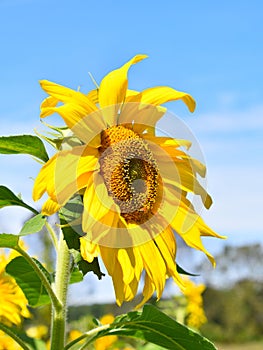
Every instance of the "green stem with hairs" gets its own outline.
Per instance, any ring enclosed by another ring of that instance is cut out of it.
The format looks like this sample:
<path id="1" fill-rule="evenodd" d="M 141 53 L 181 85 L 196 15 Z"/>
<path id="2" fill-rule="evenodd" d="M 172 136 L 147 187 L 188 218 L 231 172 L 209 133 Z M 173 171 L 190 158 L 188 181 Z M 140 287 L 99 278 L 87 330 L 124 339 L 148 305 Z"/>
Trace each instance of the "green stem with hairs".
<path id="1" fill-rule="evenodd" d="M 58 249 L 58 240 L 56 235 L 53 229 L 49 223 L 48 222 L 47 220 L 45 223 L 46 228 L 49 233 L 54 245 L 56 252 Z"/>
<path id="2" fill-rule="evenodd" d="M 52 317 L 51 340 L 51 350 L 60 350 L 64 349 L 65 339 L 65 330 L 67 311 L 67 296 L 70 274 L 70 253 L 61 231 L 58 245 L 57 254 L 56 269 L 56 273 L 54 287 L 54 291 L 61 305 L 60 309 L 52 307 Z"/>

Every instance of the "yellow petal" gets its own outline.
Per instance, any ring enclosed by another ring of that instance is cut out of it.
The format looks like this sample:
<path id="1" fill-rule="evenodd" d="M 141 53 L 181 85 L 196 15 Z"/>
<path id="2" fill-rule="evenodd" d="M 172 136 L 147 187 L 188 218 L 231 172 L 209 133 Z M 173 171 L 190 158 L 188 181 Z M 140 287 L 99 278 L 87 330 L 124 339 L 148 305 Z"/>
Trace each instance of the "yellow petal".
<path id="1" fill-rule="evenodd" d="M 64 205 L 72 195 L 82 188 L 86 186 L 89 180 L 92 176 L 93 171 L 98 168 L 98 157 L 99 153 L 98 150 L 91 147 L 85 146 L 77 146 L 71 150 L 63 152 L 59 152 L 57 159 L 54 176 L 54 183 L 55 189 L 51 184 L 51 187 L 47 187 L 48 194 L 52 197 L 53 191 L 55 191 L 55 195 L 58 202 Z"/>
<path id="2" fill-rule="evenodd" d="M 204 205 L 208 210 L 212 204 L 212 198 L 200 184 L 195 175 L 193 171 L 193 169 L 190 162 L 178 162 L 176 165 L 177 169 L 179 173 L 181 184 L 181 188 L 186 191 L 196 193 L 194 194 L 200 195 Z"/>
<path id="3" fill-rule="evenodd" d="M 187 245 L 193 248 L 201 251 L 206 254 L 212 265 L 215 267 L 216 263 L 214 257 L 207 251 L 202 242 L 201 239 L 200 235 L 201 235 L 199 230 L 198 227 L 194 226 L 192 226 L 188 231 L 180 234 L 180 232 L 179 230 L 177 231 L 183 239 Z M 175 230 L 177 225 L 176 226 L 173 222 L 172 225 L 173 226 Z"/>
<path id="4" fill-rule="evenodd" d="M 171 232 L 171 228 L 169 227 L 161 233 L 154 239 L 157 246 L 161 254 L 166 265 L 167 271 L 167 275 L 173 277 L 173 278 L 180 288 L 183 289 L 184 286 L 183 281 L 177 271 L 175 260 L 175 238 L 173 234 Z"/>
<path id="5" fill-rule="evenodd" d="M 111 248 L 100 246 L 100 251 L 101 257 L 109 275 L 112 277 L 113 284 L 115 292 L 116 299 L 116 303 L 120 306 L 123 302 L 125 300 L 124 293 L 125 286 L 123 280 L 123 271 L 119 262 L 117 258 L 118 253 L 118 249 L 116 248 Z"/>
<path id="6" fill-rule="evenodd" d="M 124 301 L 128 301 L 133 299 L 137 293 L 138 285 L 142 269 L 142 261 L 141 257 L 137 260 L 138 255 L 133 248 L 122 249 L 100 246 L 100 253 L 105 266 L 110 276 L 112 276 L 116 297 L 118 306 Z"/>
<path id="7" fill-rule="evenodd" d="M 53 113 L 58 113 L 62 117 L 65 122 L 75 135 L 81 139 L 85 143 L 97 148 L 101 145 L 101 141 L 100 134 L 102 130 L 106 128 L 106 124 L 104 122 L 100 111 L 98 111 L 88 114 L 87 110 L 83 106 L 71 103 L 66 104 L 61 106 L 55 107 L 46 107 L 41 109 L 41 117 L 45 117 Z"/>
<path id="8" fill-rule="evenodd" d="M 69 88 L 63 86 L 46 80 L 41 80 L 40 84 L 43 90 L 54 98 L 64 103 L 73 103 L 77 105 L 82 106 L 87 112 L 87 114 L 91 113 L 97 110 L 97 108 L 95 104 L 84 94 L 78 91 L 75 91 Z"/>
<path id="9" fill-rule="evenodd" d="M 114 273 L 115 268 L 115 264 L 117 260 L 118 249 L 104 246 L 99 246 L 100 254 L 104 264 L 110 276 L 112 276 Z"/>
<path id="10" fill-rule="evenodd" d="M 226 237 L 227 236 L 220 235 L 218 234 L 208 226 L 200 216 L 198 218 L 198 227 L 201 233 L 201 236 L 207 236 L 214 237 L 222 239 L 225 239 Z"/>
<path id="11" fill-rule="evenodd" d="M 121 305 L 125 299 L 125 285 L 123 281 L 123 271 L 118 261 L 116 261 L 113 275 L 112 276 L 113 283 L 115 292 L 116 300 L 117 305 Z"/>
<path id="12" fill-rule="evenodd" d="M 43 79 L 40 83 L 42 88 L 51 96 L 44 100 L 41 106 L 41 112 L 40 116 L 43 118 L 53 113 L 57 113 L 61 115 L 68 127 L 72 129 L 74 128 L 73 132 L 82 140 L 86 143 L 90 143 L 93 138 L 96 137 L 96 143 L 99 143 L 99 133 L 106 127 L 100 112 L 95 104 L 88 96 L 82 93 Z M 61 106 L 56 106 L 59 101 L 65 104 Z M 99 144 L 93 147 L 98 147 L 101 145 Z"/>
<path id="13" fill-rule="evenodd" d="M 208 236 L 220 238 L 226 238 L 217 234 L 207 226 L 198 214 L 194 212 L 193 208 L 188 200 L 182 196 L 181 198 L 182 200 L 171 223 L 172 228 L 179 234 L 186 243 L 188 245 L 193 248 L 201 251 L 205 253 L 211 262 L 214 267 L 215 265 L 215 261 L 213 257 L 205 248 L 201 240 L 201 236 Z"/>
<path id="14" fill-rule="evenodd" d="M 52 215 L 59 211 L 59 210 L 61 207 L 58 203 L 54 201 L 50 198 L 43 204 L 42 209 L 42 214 L 48 216 Z"/>
<path id="15" fill-rule="evenodd" d="M 129 99 L 133 97 L 133 98 L 137 95 L 141 93 L 135 90 L 127 89 L 126 93 L 125 102 L 129 102 Z M 138 100 L 139 102 L 139 99 Z"/>
<path id="16" fill-rule="evenodd" d="M 93 243 L 88 239 L 84 236 L 80 238 L 80 249 L 81 255 L 83 258 L 84 259 L 90 263 L 94 260 L 95 257 L 98 257 L 99 251 L 98 245 Z"/>
<path id="17" fill-rule="evenodd" d="M 169 137 L 165 137 L 157 136 L 150 134 L 146 133 L 142 135 L 143 138 L 149 141 L 161 146 L 166 150 L 165 145 L 168 149 L 168 145 L 169 147 L 173 147 L 173 149 L 175 149 L 179 147 L 184 147 L 188 150 L 191 146 L 192 142 L 187 140 L 181 139 L 176 139 Z"/>
<path id="18" fill-rule="evenodd" d="M 190 192 L 200 196 L 202 200 L 204 205 L 207 209 L 211 206 L 212 202 L 212 198 L 200 184 L 196 177 L 196 167 L 195 163 L 192 163 L 191 158 L 184 152 L 176 148 L 163 144 L 159 145 L 149 141 L 149 145 L 157 161 L 163 181 L 176 187 L 183 191 Z"/>
<path id="19" fill-rule="evenodd" d="M 124 289 L 124 299 L 125 301 L 129 301 L 133 300 L 137 292 L 138 288 L 138 280 L 137 280 L 134 278 L 129 284 L 125 284 Z"/>
<path id="20" fill-rule="evenodd" d="M 138 247 L 138 248 L 141 254 L 143 261 L 145 270 L 151 279 L 156 289 L 158 300 L 161 296 L 165 285 L 166 267 L 163 258 L 160 253 L 153 241 L 151 241 L 139 246 Z"/>
<path id="21" fill-rule="evenodd" d="M 36 201 L 40 199 L 46 190 L 47 188 L 47 183 L 48 179 L 50 179 L 54 181 L 54 171 L 58 154 L 56 154 L 51 158 L 49 159 L 41 169 L 36 179 L 34 184 L 32 196 L 34 201 Z"/>
<path id="22" fill-rule="evenodd" d="M 104 216 L 98 219 L 87 214 L 83 215 L 83 221 L 82 226 L 84 231 L 87 232 L 87 235 L 92 241 L 97 243 L 102 246 L 118 248 L 123 247 L 129 246 L 129 234 L 127 231 L 127 225 L 124 219 L 120 216 L 119 209 L 113 201 L 111 209 L 106 210 Z"/>
<path id="23" fill-rule="evenodd" d="M 160 87 L 155 87 L 147 89 L 141 92 L 141 103 L 150 104 L 157 106 L 173 100 L 182 100 L 187 106 L 190 112 L 193 112 L 195 109 L 195 101 L 192 97 L 192 96 L 187 93 L 178 91 L 170 87 L 162 86 L 158 86 Z"/>
<path id="24" fill-rule="evenodd" d="M 143 261 L 139 250 L 138 247 L 133 247 L 134 260 L 131 261 L 131 263 L 134 268 L 135 279 L 136 278 L 139 282 L 143 269 Z"/>
<path id="25" fill-rule="evenodd" d="M 84 194 L 83 201 L 85 209 L 83 213 L 83 219 L 82 223 L 84 232 L 88 232 L 93 229 L 93 226 L 97 223 L 99 223 L 102 218 L 108 215 L 110 211 L 114 209 L 116 205 L 113 200 L 108 194 L 108 192 L 104 182 L 102 176 L 96 172 L 87 180 L 87 187 Z M 92 241 L 96 241 L 96 237 L 92 237 Z M 108 222 L 109 226 L 110 226 L 111 222 Z"/>
<path id="26" fill-rule="evenodd" d="M 184 164 L 190 169 L 193 174 L 197 173 L 204 178 L 206 174 L 206 166 L 197 159 L 193 158 L 188 154 L 176 148 L 182 146 L 188 149 L 191 147 L 191 142 L 186 140 L 171 139 L 163 137 L 159 137 L 152 135 L 145 134 L 143 137 L 145 139 L 160 145 L 164 151 L 168 153 L 171 158 L 176 162 L 180 162 Z"/>
<path id="27" fill-rule="evenodd" d="M 165 150 L 164 148 L 154 143 L 150 142 L 147 143 L 149 147 L 153 153 L 154 157 L 157 162 L 160 174 L 163 182 L 170 184 L 177 187 L 181 190 L 188 190 L 184 185 L 182 182 L 181 178 L 181 174 L 178 168 L 178 165 Z M 180 154 L 183 151 L 177 150 L 175 151 Z M 178 162 L 180 161 L 179 159 Z"/>
<path id="28" fill-rule="evenodd" d="M 179 161 L 180 159 L 183 163 L 187 163 L 189 167 L 193 170 L 192 171 L 194 174 L 198 173 L 201 177 L 205 177 L 206 175 L 206 166 L 198 160 L 192 157 L 184 152 L 181 152 L 173 147 L 170 147 L 173 145 L 171 145 L 168 141 L 163 144 L 161 144 L 161 146 L 171 157 L 174 161 Z"/>
<path id="29" fill-rule="evenodd" d="M 167 227 L 166 229 L 157 236 L 154 239 L 162 255 L 162 256 L 166 258 L 167 256 L 171 257 L 173 261 L 174 261 L 176 253 L 176 245 L 175 236 L 174 236 L 170 227 Z"/>
<path id="30" fill-rule="evenodd" d="M 91 90 L 87 95 L 88 99 L 91 101 L 95 104 L 99 103 L 98 90 L 99 89 L 93 89 L 95 90 Z"/>
<path id="31" fill-rule="evenodd" d="M 75 147 L 73 149 L 59 152 L 54 156 L 43 166 L 36 179 L 33 190 L 33 199 L 38 200 L 43 194 L 46 191 L 53 201 L 57 202 L 61 207 L 67 202 L 70 197 L 80 189 L 86 186 L 88 179 L 98 164 L 98 150 L 84 145 Z"/>
<path id="32" fill-rule="evenodd" d="M 133 248 L 130 248 L 126 249 L 119 249 L 118 252 L 118 261 L 120 266 L 121 266 L 123 278 L 124 294 L 124 301 L 129 301 L 133 299 L 134 299 L 135 295 L 136 295 L 140 278 L 136 278 L 135 273 L 135 269 L 134 264 L 135 266 L 136 262 L 134 254 L 134 250 Z"/>
<path id="33" fill-rule="evenodd" d="M 137 63 L 147 57 L 146 55 L 136 55 L 124 65 L 118 69 L 112 71 L 105 76 L 101 82 L 99 89 L 99 103 L 101 108 L 103 109 L 106 107 L 111 106 L 113 107 L 107 108 L 103 111 L 104 117 L 108 125 L 113 126 L 116 122 L 117 114 L 121 104 L 124 102 L 128 84 L 127 74 L 129 69 L 132 65 Z"/>
<path id="34" fill-rule="evenodd" d="M 138 309 L 142 307 L 149 299 L 153 294 L 155 290 L 154 284 L 153 284 L 152 280 L 146 272 L 145 276 L 143 293 L 143 298 L 141 302 L 137 305 L 135 309 Z"/>
<path id="35" fill-rule="evenodd" d="M 131 261 L 134 261 L 134 257 L 132 248 L 126 249 L 125 249 L 121 248 L 123 249 L 118 249 L 118 251 L 117 258 L 122 268 L 123 272 L 123 280 L 125 284 L 129 284 L 134 278 L 134 268 L 131 263 Z"/>
<path id="36" fill-rule="evenodd" d="M 119 124 L 127 124 L 132 123 L 132 129 L 137 133 L 142 133 L 146 130 L 150 128 L 155 127 L 156 123 L 161 119 L 166 111 L 166 108 L 159 106 L 154 106 L 149 104 L 137 103 L 125 103 L 123 106 L 118 120 Z"/>
<path id="37" fill-rule="evenodd" d="M 60 101 L 56 98 L 52 96 L 48 96 L 46 99 L 45 98 L 41 104 L 40 108 L 41 110 L 43 109 L 47 109 L 51 107 L 55 107 L 58 103 Z M 41 115 L 41 117 L 45 117 L 51 114 L 53 112 L 49 113 L 48 113 Z"/>

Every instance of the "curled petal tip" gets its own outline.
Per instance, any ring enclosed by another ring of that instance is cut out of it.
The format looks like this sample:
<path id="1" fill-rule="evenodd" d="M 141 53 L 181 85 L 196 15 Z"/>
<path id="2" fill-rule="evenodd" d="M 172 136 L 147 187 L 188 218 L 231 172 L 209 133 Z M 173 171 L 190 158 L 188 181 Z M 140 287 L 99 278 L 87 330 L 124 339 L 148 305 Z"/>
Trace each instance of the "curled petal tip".
<path id="1" fill-rule="evenodd" d="M 195 111 L 196 107 L 196 102 L 193 97 L 189 95 L 190 99 L 188 106 L 190 112 L 193 113 Z"/>

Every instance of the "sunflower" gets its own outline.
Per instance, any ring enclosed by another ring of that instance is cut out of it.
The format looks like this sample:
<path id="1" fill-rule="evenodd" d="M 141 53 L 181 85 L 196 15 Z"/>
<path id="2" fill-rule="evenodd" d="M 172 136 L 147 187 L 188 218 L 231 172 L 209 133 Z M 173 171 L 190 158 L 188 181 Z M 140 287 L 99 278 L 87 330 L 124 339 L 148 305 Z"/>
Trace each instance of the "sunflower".
<path id="1" fill-rule="evenodd" d="M 6 256 L 5 252 L 2 250 L 0 254 L 0 298 L 1 302 L 0 305 L 0 322 L 1 322 L 9 326 L 13 325 L 17 326 L 21 324 L 23 318 L 27 318 L 30 317 L 30 313 L 27 307 L 28 302 L 24 294 L 20 288 L 16 283 L 15 279 L 10 276 L 6 274 L 5 269 L 6 266 L 15 255 L 10 253 L 10 256 Z"/>
<path id="2" fill-rule="evenodd" d="M 157 122 L 165 115 L 166 111 L 162 104 L 175 100 L 182 100 L 192 113 L 195 108 L 195 101 L 189 94 L 175 90 L 171 87 L 161 86 L 146 89 L 140 92 L 128 89 L 128 69 L 148 56 L 138 54 L 121 67 L 108 73 L 102 80 L 99 86 L 87 94 L 45 80 L 40 82 L 42 88 L 49 96 L 41 104 L 41 118 L 57 113 L 62 117 L 71 132 L 62 147 L 41 169 L 35 181 L 33 192 L 33 199 L 38 201 L 46 191 L 48 198 L 42 208 L 43 215 L 52 215 L 65 205 L 73 195 L 80 194 L 83 202 L 83 208 L 81 220 L 84 236 L 80 237 L 81 254 L 83 258 L 89 262 L 100 255 L 109 274 L 112 278 L 118 305 L 133 299 L 137 292 L 139 282 L 144 274 L 143 298 L 139 306 L 144 303 L 156 292 L 158 300 L 161 296 L 167 278 L 172 277 L 182 290 L 185 284 L 178 273 L 175 260 L 176 254 L 176 242 L 174 231 L 176 231 L 190 247 L 203 251 L 214 265 L 215 260 L 202 244 L 201 236 L 221 237 L 208 227 L 196 212 L 188 197 L 189 192 L 200 197 L 205 207 L 209 208 L 212 202 L 211 198 L 198 181 L 197 176 L 205 177 L 205 166 L 188 154 L 187 150 L 191 145 L 190 141 L 157 135 Z"/>
<path id="3" fill-rule="evenodd" d="M 22 347 L 18 344 L 17 344 L 15 340 L 14 340 L 5 333 L 2 331 L 0 331 L 0 350 L 22 350 Z"/>
<path id="4" fill-rule="evenodd" d="M 189 279 L 185 279 L 186 283 L 186 287 L 184 293 L 187 300 L 186 314 L 187 314 L 186 320 L 186 324 L 191 327 L 196 329 L 200 329 L 201 326 L 207 322 L 207 320 L 203 306 L 203 299 L 202 295 L 206 288 L 204 284 L 196 284 L 192 281 Z"/>

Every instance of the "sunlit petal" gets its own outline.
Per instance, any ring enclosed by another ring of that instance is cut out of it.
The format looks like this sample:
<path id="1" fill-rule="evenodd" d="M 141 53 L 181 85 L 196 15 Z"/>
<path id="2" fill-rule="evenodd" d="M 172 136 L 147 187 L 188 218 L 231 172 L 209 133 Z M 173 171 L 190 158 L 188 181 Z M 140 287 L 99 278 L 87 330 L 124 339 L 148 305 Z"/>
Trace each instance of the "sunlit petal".
<path id="1" fill-rule="evenodd" d="M 141 103 L 146 104 L 151 104 L 157 106 L 165 103 L 171 101 L 178 100 L 182 100 L 187 106 L 190 112 L 193 112 L 195 109 L 195 101 L 192 97 L 192 96 L 187 93 L 178 91 L 170 87 L 164 86 L 158 86 L 156 87 L 150 88 L 142 91 L 140 94 L 141 95 L 140 99 Z M 136 94 L 135 96 L 135 100 L 137 100 Z M 132 102 L 132 98 L 131 97 L 130 102 Z"/>
<path id="2" fill-rule="evenodd" d="M 110 126 L 116 123 L 117 114 L 121 104 L 124 102 L 128 85 L 128 81 L 127 76 L 128 71 L 131 66 L 139 62 L 147 57 L 146 55 L 136 55 L 130 60 L 118 69 L 112 71 L 105 76 L 101 82 L 99 89 L 99 103 L 101 108 L 104 109 L 105 107 L 109 107 L 103 111 L 105 119 Z"/>

